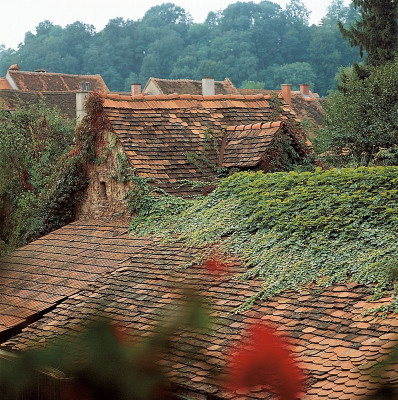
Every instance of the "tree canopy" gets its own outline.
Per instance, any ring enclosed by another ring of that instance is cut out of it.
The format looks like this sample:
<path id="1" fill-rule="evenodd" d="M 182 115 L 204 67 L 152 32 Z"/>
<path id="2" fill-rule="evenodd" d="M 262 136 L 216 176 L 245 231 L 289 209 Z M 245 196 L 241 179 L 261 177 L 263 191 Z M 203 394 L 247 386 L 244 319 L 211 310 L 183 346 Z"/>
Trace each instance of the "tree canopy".
<path id="1" fill-rule="evenodd" d="M 360 18 L 348 29 L 343 26 L 340 21 L 339 27 L 344 39 L 347 39 L 351 46 L 359 46 L 360 56 L 363 57 L 365 51 L 367 55 L 365 60 L 366 64 L 373 66 L 382 65 L 393 60 L 398 50 L 398 0 L 353 0 L 354 7 L 359 10 Z"/>
<path id="2" fill-rule="evenodd" d="M 312 89 L 324 95 L 335 86 L 334 77 L 339 67 L 349 65 L 359 59 L 356 49 L 352 49 L 340 36 L 337 25 L 338 19 L 344 16 L 344 23 L 348 26 L 354 22 L 356 14 L 352 6 L 345 7 L 341 0 L 335 0 L 319 26 L 309 25 L 308 18 L 309 12 L 300 0 L 291 0 L 284 9 L 272 1 L 264 0 L 259 3 L 238 1 L 217 12 L 210 12 L 204 23 L 193 23 L 192 18 L 183 8 L 171 3 L 166 3 L 150 8 L 141 20 L 119 18 L 111 19 L 102 31 L 96 32 L 95 27 L 77 21 L 63 28 L 48 21 L 41 22 L 34 33 L 26 33 L 24 42 L 16 50 L 0 47 L 0 74 L 4 74 L 11 64 L 18 63 L 23 71 L 43 68 L 49 71 L 76 74 L 101 74 L 110 89 L 116 91 L 129 90 L 130 81 L 139 81 L 144 85 L 148 77 L 201 79 L 205 75 L 223 79 L 228 76 L 238 88 L 245 81 L 263 82 L 269 89 L 278 89 L 281 83 L 291 83 L 296 86 L 305 81 L 313 83 Z M 293 72 L 294 81 L 285 75 L 287 70 Z"/>

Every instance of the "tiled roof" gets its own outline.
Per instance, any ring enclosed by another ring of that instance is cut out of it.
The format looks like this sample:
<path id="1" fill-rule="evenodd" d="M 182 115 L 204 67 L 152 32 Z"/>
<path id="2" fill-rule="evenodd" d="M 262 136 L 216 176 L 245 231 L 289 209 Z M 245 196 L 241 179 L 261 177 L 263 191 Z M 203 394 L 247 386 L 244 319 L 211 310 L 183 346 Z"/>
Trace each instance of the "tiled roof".
<path id="1" fill-rule="evenodd" d="M 173 79 L 163 79 L 150 77 L 148 81 L 143 91 L 143 92 L 147 93 L 149 83 L 152 82 L 157 88 L 159 92 L 158 94 L 172 94 L 174 93 L 183 94 L 202 95 L 202 81 L 183 79 L 171 80 Z M 235 86 L 232 83 L 228 77 L 223 81 L 215 81 L 215 94 L 235 94 L 239 93 Z"/>
<path id="2" fill-rule="evenodd" d="M 291 135 L 285 123 L 281 121 L 261 123 L 247 125 L 233 126 L 228 127 L 221 147 L 220 154 L 221 161 L 220 163 L 222 167 L 233 167 L 242 168 L 255 167 L 263 160 L 273 141 L 277 132 L 283 132 L 283 134 L 290 136 L 293 141 L 297 142 L 296 135 Z M 311 143 L 307 140 L 307 146 L 312 147 Z M 301 147 L 301 143 L 296 143 L 298 148 Z M 304 141 L 304 136 L 301 137 Z"/>
<path id="3" fill-rule="evenodd" d="M 5 78 L 0 78 L 0 90 L 11 89 L 12 89 L 8 82 Z"/>
<path id="4" fill-rule="evenodd" d="M 75 93 L 69 92 L 33 92 L 14 90 L 0 90 L 0 106 L 4 107 L 5 109 L 13 111 L 19 107 L 27 107 L 33 104 L 38 104 L 42 101 L 48 107 L 52 108 L 57 107 L 64 116 L 71 118 L 76 118 L 76 97 Z"/>
<path id="5" fill-rule="evenodd" d="M 296 112 L 298 116 L 301 120 L 307 119 L 314 122 L 318 126 L 322 125 L 324 120 L 324 114 L 320 100 L 318 95 L 311 92 L 309 97 L 304 98 L 300 91 L 291 91 L 291 106 L 292 110 Z M 277 95 L 281 96 L 281 90 L 252 89 L 238 89 L 239 93 L 246 95 L 264 94 L 265 95 L 277 94 Z"/>
<path id="6" fill-rule="evenodd" d="M 13 330 L 17 327 L 25 325 L 28 321 L 52 307 L 58 302 L 86 287 L 102 274 L 111 270 L 118 266 L 121 260 L 126 259 L 128 250 L 123 247 L 123 241 L 127 236 L 127 225 L 110 223 L 90 227 L 71 224 L 16 250 L 11 255 L 0 258 L 0 339 L 9 335 L 9 330 Z M 93 253 L 100 242 L 103 246 L 113 242 L 116 236 L 120 245 L 119 252 L 114 247 L 112 255 L 99 252 L 93 258 Z"/>
<path id="7" fill-rule="evenodd" d="M 376 389 L 377 381 L 369 376 L 375 363 L 382 360 L 398 340 L 398 319 L 396 313 L 384 319 L 363 313 L 367 309 L 384 304 L 383 299 L 368 303 L 369 289 L 354 283 L 332 286 L 323 291 L 309 290 L 300 294 L 290 291 L 274 297 L 270 300 L 256 303 L 249 311 L 237 314 L 233 311 L 261 288 L 261 282 L 257 280 L 243 281 L 231 279 L 230 275 L 219 278 L 208 275 L 201 267 L 193 265 L 187 269 L 179 267 L 192 260 L 197 251 L 177 243 L 164 243 L 152 239 L 113 234 L 109 227 L 95 221 L 75 223 L 60 229 L 52 240 L 56 239 L 64 254 L 44 252 L 49 236 L 30 244 L 31 254 L 14 267 L 15 277 L 29 273 L 19 271 L 31 268 L 32 263 L 40 262 L 47 265 L 34 282 L 25 278 L 21 283 L 16 279 L 9 287 L 17 286 L 12 295 L 26 298 L 26 292 L 54 274 L 47 266 L 53 263 L 57 266 L 73 261 L 75 286 L 68 284 L 70 277 L 55 276 L 50 289 L 35 288 L 37 296 L 56 298 L 55 292 L 64 289 L 69 293 L 71 285 L 75 292 L 40 319 L 26 328 L 6 344 L 6 348 L 17 350 L 42 346 L 54 339 L 59 334 L 70 333 L 102 311 L 120 324 L 142 335 L 148 334 L 166 311 L 175 308 L 181 298 L 183 287 L 189 287 L 191 291 L 199 291 L 208 301 L 215 324 L 212 330 L 205 333 L 184 332 L 174 338 L 172 352 L 164 362 L 169 371 L 170 379 L 180 386 L 196 391 L 216 395 L 222 398 L 247 399 L 267 398 L 263 387 L 256 387 L 249 393 L 226 393 L 214 378 L 214 373 L 218 373 L 224 368 L 230 348 L 237 345 L 248 325 L 263 322 L 274 324 L 281 333 L 290 335 L 290 345 L 307 375 L 307 387 L 306 400 L 325 399 L 362 399 L 367 391 Z M 96 271 L 97 267 L 107 272 L 101 274 L 91 286 L 87 286 L 88 278 L 79 271 Z M 389 366 L 386 379 L 396 385 L 398 381 L 398 366 Z M 242 266 L 233 262 L 231 273 L 242 273 Z M 184 349 L 188 342 L 194 350 L 187 358 Z"/>
<path id="8" fill-rule="evenodd" d="M 13 70 L 8 70 L 6 75 L 11 78 L 15 85 L 15 89 L 23 91 L 57 92 L 60 91 L 75 92 L 80 91 L 80 82 L 90 82 L 90 90 L 105 92 L 109 91 L 105 83 L 100 75 L 74 75 L 57 73 L 39 72 L 32 72 Z"/>
<path id="9" fill-rule="evenodd" d="M 212 131 L 220 141 L 227 126 L 252 124 L 257 122 L 270 121 L 274 118 L 268 101 L 270 97 L 259 95 L 250 96 L 234 95 L 218 95 L 212 96 L 190 95 L 141 95 L 132 97 L 113 94 L 106 94 L 104 98 L 104 109 L 112 124 L 112 129 L 119 139 L 132 166 L 139 176 L 156 179 L 161 187 L 170 192 L 176 191 L 181 193 L 181 189 L 177 189 L 175 183 L 181 180 L 188 180 L 192 181 L 208 179 L 214 176 L 214 171 L 206 162 L 199 166 L 187 161 L 187 153 L 199 155 L 204 151 L 208 161 L 215 165 L 219 164 L 216 150 L 212 144 L 206 143 L 206 132 Z M 295 118 L 288 107 L 283 107 L 282 119 Z"/>

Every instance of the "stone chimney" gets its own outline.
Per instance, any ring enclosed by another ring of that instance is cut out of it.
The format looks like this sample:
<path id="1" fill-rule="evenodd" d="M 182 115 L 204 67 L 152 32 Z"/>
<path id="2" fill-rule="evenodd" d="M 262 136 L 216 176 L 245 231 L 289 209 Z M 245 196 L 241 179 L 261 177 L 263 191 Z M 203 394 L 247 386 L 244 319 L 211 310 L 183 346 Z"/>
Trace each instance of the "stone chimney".
<path id="1" fill-rule="evenodd" d="M 309 84 L 300 84 L 300 91 L 303 95 L 308 96 L 310 96 L 310 93 Z"/>
<path id="2" fill-rule="evenodd" d="M 79 123 L 82 120 L 85 115 L 84 104 L 90 89 L 90 83 L 88 82 L 80 82 L 80 92 L 76 92 L 76 117 Z"/>
<path id="3" fill-rule="evenodd" d="M 132 83 L 131 86 L 131 96 L 133 96 L 140 95 L 141 93 L 141 84 L 139 83 Z"/>
<path id="4" fill-rule="evenodd" d="M 205 96 L 211 95 L 215 95 L 215 79 L 212 77 L 203 77 L 202 80 L 202 95 Z"/>
<path id="5" fill-rule="evenodd" d="M 281 87 L 281 93 L 284 100 L 290 105 L 291 105 L 291 84 L 282 84 Z"/>

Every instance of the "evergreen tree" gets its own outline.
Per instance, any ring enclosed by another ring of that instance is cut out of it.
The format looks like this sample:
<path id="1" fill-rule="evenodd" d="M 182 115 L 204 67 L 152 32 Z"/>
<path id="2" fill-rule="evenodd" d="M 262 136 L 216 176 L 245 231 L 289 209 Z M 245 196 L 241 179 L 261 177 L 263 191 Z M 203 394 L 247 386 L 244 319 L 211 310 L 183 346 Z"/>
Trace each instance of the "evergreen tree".
<path id="1" fill-rule="evenodd" d="M 375 66 L 383 65 L 388 62 L 393 60 L 398 50 L 398 0 L 353 0 L 354 7 L 360 9 L 360 19 L 347 30 L 340 21 L 339 26 L 343 38 L 347 39 L 351 46 L 359 46 L 361 58 L 366 50 L 367 56 L 364 62 L 368 65 Z"/>

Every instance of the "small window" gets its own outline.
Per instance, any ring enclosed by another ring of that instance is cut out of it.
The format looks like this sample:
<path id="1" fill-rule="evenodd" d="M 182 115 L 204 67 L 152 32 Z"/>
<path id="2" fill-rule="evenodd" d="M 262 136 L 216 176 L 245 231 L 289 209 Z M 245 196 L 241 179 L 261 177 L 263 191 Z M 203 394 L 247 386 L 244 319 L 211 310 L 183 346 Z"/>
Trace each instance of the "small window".
<path id="1" fill-rule="evenodd" d="M 102 181 L 99 184 L 99 196 L 102 197 L 106 198 L 107 197 L 106 188 L 106 183 Z"/>

